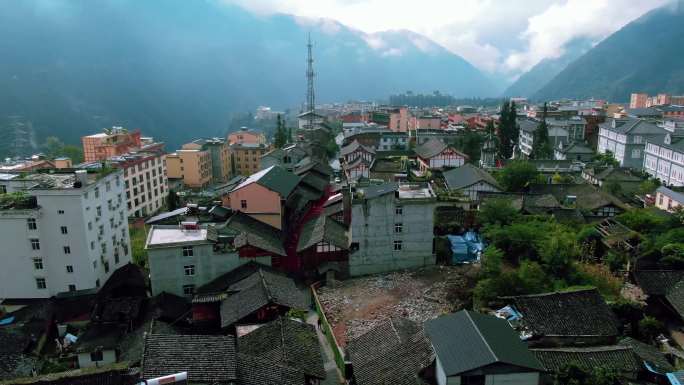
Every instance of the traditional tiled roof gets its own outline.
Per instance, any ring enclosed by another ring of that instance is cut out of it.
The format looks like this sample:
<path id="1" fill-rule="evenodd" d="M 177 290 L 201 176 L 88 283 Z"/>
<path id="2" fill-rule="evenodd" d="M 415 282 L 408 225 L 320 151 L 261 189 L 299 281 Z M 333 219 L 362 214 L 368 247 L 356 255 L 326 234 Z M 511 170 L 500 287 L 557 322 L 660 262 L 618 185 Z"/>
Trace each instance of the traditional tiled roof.
<path id="1" fill-rule="evenodd" d="M 341 249 L 348 250 L 351 240 L 348 228 L 342 224 L 326 216 L 322 215 L 306 222 L 301 230 L 298 242 L 297 251 L 299 252 L 315 245 L 320 242 L 327 242 Z"/>
<path id="2" fill-rule="evenodd" d="M 226 223 L 226 227 L 241 232 L 235 239 L 234 243 L 237 248 L 249 245 L 263 250 L 269 252 L 284 256 L 286 255 L 283 245 L 282 235 L 281 231 L 274 227 L 258 220 L 248 215 L 241 212 L 236 212 Z"/>
<path id="3" fill-rule="evenodd" d="M 302 175 L 300 183 L 308 186 L 316 191 L 320 192 L 324 192 L 329 183 L 329 180 L 322 177 L 317 174 L 313 173 L 307 173 Z"/>
<path id="4" fill-rule="evenodd" d="M 498 182 L 496 180 L 491 174 L 471 164 L 467 163 L 462 166 L 452 169 L 443 173 L 443 175 L 449 189 L 458 190 L 470 186 L 479 182 L 485 182 L 497 188 L 499 188 Z"/>
<path id="5" fill-rule="evenodd" d="M 249 355 L 240 353 L 238 356 L 238 365 L 237 369 L 239 378 L 238 385 L 301 385 L 305 383 L 305 374 L 291 367 L 284 366 L 269 358 L 251 356 Z"/>
<path id="6" fill-rule="evenodd" d="M 667 293 L 665 297 L 668 302 L 671 306 L 683 320 L 684 318 L 684 281 L 680 281 L 671 289 Z"/>
<path id="7" fill-rule="evenodd" d="M 605 206 L 613 205 L 624 210 L 628 207 L 616 197 L 601 190 L 592 185 L 586 184 L 534 184 L 530 186 L 530 192 L 536 194 L 552 194 L 561 202 L 565 201 L 567 196 L 576 196 L 576 207 L 583 210 L 595 210 Z"/>
<path id="8" fill-rule="evenodd" d="M 395 193 L 399 187 L 398 183 L 390 182 L 391 183 L 386 183 L 379 185 L 373 185 L 361 188 L 356 191 L 362 192 L 363 198 L 366 199 L 372 199 L 390 193 Z"/>
<path id="9" fill-rule="evenodd" d="M 30 374 L 36 363 L 35 361 L 25 354 L 31 345 L 31 337 L 25 334 L 22 330 L 13 328 L 9 329 L 0 329 L 0 380 L 13 378 L 19 376 L 25 376 Z"/>
<path id="10" fill-rule="evenodd" d="M 658 350 L 655 346 L 639 341 L 630 337 L 627 337 L 619 342 L 619 345 L 631 347 L 633 351 L 641 360 L 645 362 L 655 370 L 661 373 L 673 372 L 674 368 L 673 365 L 669 362 L 663 353 Z"/>
<path id="11" fill-rule="evenodd" d="M 165 320 L 172 322 L 177 320 L 188 313 L 190 309 L 190 305 L 185 297 L 178 296 L 167 292 L 163 292 L 151 298 L 150 297 L 149 308 L 152 312 L 155 319 Z"/>
<path id="12" fill-rule="evenodd" d="M 623 118 L 619 119 L 608 119 L 606 122 L 599 125 L 600 128 L 622 134 L 665 134 L 665 130 L 650 122 L 639 118 Z M 613 121 L 615 121 L 615 127 L 613 127 Z"/>
<path id="13" fill-rule="evenodd" d="M 343 157 L 353 153 L 358 150 L 364 151 L 373 154 L 375 154 L 375 150 L 373 148 L 365 146 L 361 144 L 360 144 L 356 139 L 346 146 L 345 146 L 340 149 L 340 155 Z"/>
<path id="14" fill-rule="evenodd" d="M 455 375 L 494 364 L 503 364 L 531 370 L 542 371 L 542 366 L 530 352 L 514 330 L 510 326 L 506 320 L 492 316 L 465 310 L 436 318 L 425 323 L 425 329 L 447 376 Z"/>
<path id="15" fill-rule="evenodd" d="M 630 182 L 640 182 L 642 179 L 639 177 L 631 174 L 628 170 L 620 168 L 608 167 L 602 168 L 585 168 L 583 172 L 601 181 L 607 181 Z"/>
<path id="16" fill-rule="evenodd" d="M 284 317 L 280 317 L 268 323 L 245 335 L 238 338 L 238 348 L 241 354 L 263 358 L 279 365 L 291 368 L 307 375 L 322 379 L 326 377 L 323 358 L 317 335 L 312 325 Z"/>
<path id="17" fill-rule="evenodd" d="M 313 172 L 323 177 L 330 177 L 333 173 L 333 169 L 328 164 L 313 160 L 311 157 L 305 157 L 299 162 L 295 165 L 294 173 L 297 175 L 302 175 L 306 173 Z"/>
<path id="18" fill-rule="evenodd" d="M 347 346 L 347 352 L 353 366 L 354 376 L 358 385 L 383 385 L 387 384 L 406 385 L 422 385 L 426 383 L 420 376 L 421 371 L 429 365 L 434 358 L 434 353 L 421 325 L 415 322 L 402 318 L 392 318 L 375 327 L 364 334 L 350 341 Z"/>
<path id="19" fill-rule="evenodd" d="M 207 299 L 213 296 L 222 295 L 221 299 L 208 302 L 217 302 L 226 298 L 231 290 L 231 286 L 232 286 L 256 273 L 262 269 L 270 270 L 276 272 L 273 268 L 254 261 L 250 261 L 228 272 L 221 275 L 197 289 L 194 297 L 193 298 L 193 303 L 198 302 L 207 302 Z"/>
<path id="20" fill-rule="evenodd" d="M 558 150 L 562 153 L 567 154 L 592 154 L 595 152 L 586 144 L 578 141 L 574 141 L 560 150 Z"/>
<path id="21" fill-rule="evenodd" d="M 258 271 L 231 286 L 228 290 L 236 292 L 228 297 L 221 303 L 221 326 L 226 328 L 264 306 L 270 304 L 275 304 L 298 309 L 307 309 L 310 303 L 310 297 L 307 291 L 298 287 L 293 279 L 264 269 L 259 269 Z"/>
<path id="22" fill-rule="evenodd" d="M 177 335 L 149 334 L 145 336 L 144 350 L 142 362 L 142 378 L 149 379 L 187 371 L 189 383 L 227 384 L 232 383 L 237 380 L 237 362 L 235 337 L 231 336 L 205 335 Z"/>
<path id="23" fill-rule="evenodd" d="M 439 139 L 436 138 L 432 138 L 427 141 L 421 145 L 415 148 L 415 152 L 420 158 L 427 159 L 431 158 L 439 154 L 449 147 L 449 146 Z"/>
<path id="24" fill-rule="evenodd" d="M 2 383 L 4 385 L 132 385 L 140 383 L 139 374 L 137 370 L 121 368 L 121 365 L 116 365 L 112 367 L 80 369 L 48 374 L 35 377 L 20 378 L 15 380 Z"/>
<path id="25" fill-rule="evenodd" d="M 612 337 L 618 335 L 617 327 L 618 323 L 613 312 L 596 289 L 582 290 L 510 297 L 511 303 L 521 315 L 521 324 L 523 328 L 534 336 L 599 336 Z"/>
<path id="26" fill-rule="evenodd" d="M 267 188 L 268 189 L 277 193 L 283 197 L 287 197 L 295 188 L 299 181 L 299 177 L 280 166 L 275 165 L 251 175 L 236 187 L 233 191 L 240 189 L 252 183 L 256 183 Z"/>
<path id="27" fill-rule="evenodd" d="M 618 345 L 617 346 L 587 347 L 554 348 L 550 349 L 532 349 L 531 351 L 542 364 L 545 369 L 550 372 L 558 372 L 568 365 L 575 365 L 584 370 L 591 371 L 597 367 L 601 367 L 613 369 L 623 374 L 628 373 L 637 373 L 642 367 L 631 347 Z"/>
<path id="28" fill-rule="evenodd" d="M 92 320 L 94 321 L 108 323 L 115 323 L 128 322 L 138 319 L 144 299 L 143 297 L 120 297 L 118 298 L 110 298 L 97 303 L 93 312 Z"/>
<path id="29" fill-rule="evenodd" d="M 646 294 L 650 296 L 664 296 L 675 287 L 675 285 L 684 279 L 684 270 L 637 270 L 633 273 L 637 284 L 644 292 Z"/>

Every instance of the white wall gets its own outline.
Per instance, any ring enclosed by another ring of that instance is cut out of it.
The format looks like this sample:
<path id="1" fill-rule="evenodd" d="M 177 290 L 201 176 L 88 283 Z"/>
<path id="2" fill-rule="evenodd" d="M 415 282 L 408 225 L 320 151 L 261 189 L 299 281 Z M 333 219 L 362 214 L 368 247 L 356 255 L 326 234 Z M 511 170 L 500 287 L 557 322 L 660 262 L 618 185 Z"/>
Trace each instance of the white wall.
<path id="1" fill-rule="evenodd" d="M 486 376 L 485 383 L 487 385 L 539 385 L 539 373 L 535 372 L 531 372 L 529 373 L 514 373 L 504 374 L 490 375 Z"/>
<path id="2" fill-rule="evenodd" d="M 78 353 L 78 362 L 79 368 L 100 367 L 112 364 L 116 362 L 116 352 L 113 350 L 103 350 L 103 361 L 91 361 L 90 353 Z"/>

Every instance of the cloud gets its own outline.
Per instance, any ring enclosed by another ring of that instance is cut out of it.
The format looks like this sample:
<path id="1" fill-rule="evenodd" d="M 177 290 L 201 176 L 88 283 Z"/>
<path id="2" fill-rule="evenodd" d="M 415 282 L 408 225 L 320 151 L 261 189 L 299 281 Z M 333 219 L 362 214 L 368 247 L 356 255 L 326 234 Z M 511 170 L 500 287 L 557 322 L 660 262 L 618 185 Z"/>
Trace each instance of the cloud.
<path id="1" fill-rule="evenodd" d="M 341 27 L 331 19 L 369 34 L 365 41 L 373 48 L 387 51 L 388 45 L 373 33 L 388 30 L 409 30 L 425 36 L 454 53 L 460 55 L 480 69 L 509 78 L 514 78 L 543 59 L 556 57 L 562 54 L 565 44 L 579 36 L 599 41 L 649 10 L 665 4 L 668 0 L 427 0 L 415 1 L 369 0 L 216 0 L 241 6 L 258 14 L 286 13 L 308 18 L 323 18 L 324 33 L 335 34 Z M 418 48 L 428 52 L 436 47 L 429 40 L 412 37 L 411 41 Z M 394 51 L 388 54 L 398 54 Z"/>

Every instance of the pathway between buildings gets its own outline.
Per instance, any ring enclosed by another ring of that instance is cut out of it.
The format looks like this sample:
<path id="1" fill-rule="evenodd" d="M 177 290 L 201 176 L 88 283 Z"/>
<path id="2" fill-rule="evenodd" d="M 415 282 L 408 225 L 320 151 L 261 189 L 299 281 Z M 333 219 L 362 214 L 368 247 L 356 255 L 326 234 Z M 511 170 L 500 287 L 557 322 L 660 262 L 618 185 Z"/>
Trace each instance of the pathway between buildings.
<path id="1" fill-rule="evenodd" d="M 334 354 L 325 336 L 322 331 L 318 326 L 318 314 L 314 311 L 310 310 L 307 316 L 307 323 L 313 325 L 318 335 L 319 343 L 323 350 L 324 366 L 326 373 L 326 379 L 320 383 L 322 385 L 337 385 L 345 383 L 338 369 L 335 361 Z"/>

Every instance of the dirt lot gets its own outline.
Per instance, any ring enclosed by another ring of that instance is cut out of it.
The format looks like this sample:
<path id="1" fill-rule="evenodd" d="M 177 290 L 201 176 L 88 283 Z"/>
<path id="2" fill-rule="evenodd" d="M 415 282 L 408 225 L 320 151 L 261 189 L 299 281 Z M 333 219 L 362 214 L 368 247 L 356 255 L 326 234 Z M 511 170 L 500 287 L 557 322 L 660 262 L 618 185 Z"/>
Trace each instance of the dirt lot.
<path id="1" fill-rule="evenodd" d="M 478 267 L 471 265 L 462 266 L 436 266 L 417 270 L 364 277 L 338 282 L 334 288 L 322 287 L 318 293 L 328 319 L 339 344 L 344 347 L 347 341 L 361 335 L 376 325 L 389 317 L 401 316 L 416 321 L 423 321 L 436 317 L 441 314 L 463 308 L 470 299 Z"/>

